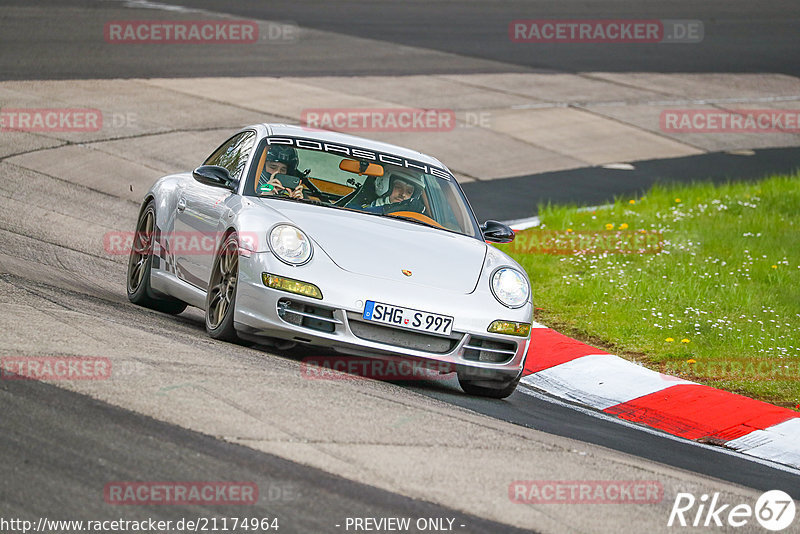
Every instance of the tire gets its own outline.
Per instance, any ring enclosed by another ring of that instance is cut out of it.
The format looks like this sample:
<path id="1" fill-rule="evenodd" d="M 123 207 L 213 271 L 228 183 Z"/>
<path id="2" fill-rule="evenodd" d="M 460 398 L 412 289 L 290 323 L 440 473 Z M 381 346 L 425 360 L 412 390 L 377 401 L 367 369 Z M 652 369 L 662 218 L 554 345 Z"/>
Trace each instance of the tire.
<path id="1" fill-rule="evenodd" d="M 209 336 L 215 339 L 232 342 L 240 342 L 233 324 L 238 276 L 239 249 L 238 237 L 234 232 L 226 237 L 221 246 L 214 261 L 206 298 L 205 315 L 206 329 Z"/>
<path id="2" fill-rule="evenodd" d="M 472 380 L 465 378 L 459 373 L 458 376 L 459 384 L 464 391 L 469 395 L 498 399 L 503 399 L 511 395 L 516 389 L 521 377 L 521 373 L 515 378 L 510 381 L 497 381 L 497 386 L 486 386 L 492 382 L 485 380 Z"/>
<path id="3" fill-rule="evenodd" d="M 171 314 L 178 314 L 184 311 L 187 305 L 179 300 L 171 299 L 155 298 L 150 285 L 150 277 L 152 265 L 155 225 L 156 217 L 154 204 L 152 199 L 146 206 L 139 218 L 130 252 L 127 273 L 127 295 L 129 300 L 135 304 L 159 311 Z"/>

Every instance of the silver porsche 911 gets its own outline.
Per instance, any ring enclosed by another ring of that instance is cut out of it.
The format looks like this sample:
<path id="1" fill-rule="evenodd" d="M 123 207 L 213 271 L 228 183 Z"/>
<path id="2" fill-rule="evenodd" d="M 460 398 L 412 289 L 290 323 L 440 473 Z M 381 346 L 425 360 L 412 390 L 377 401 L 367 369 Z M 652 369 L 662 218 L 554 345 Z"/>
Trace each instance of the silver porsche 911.
<path id="1" fill-rule="evenodd" d="M 180 313 L 189 305 L 205 310 L 207 334 L 216 339 L 258 341 L 284 350 L 300 343 L 358 357 L 436 363 L 441 372 L 455 372 L 466 393 L 504 399 L 517 388 L 530 341 L 532 309 L 530 284 L 524 270 L 514 260 L 485 242 L 510 242 L 515 234 L 506 226 L 493 220 L 479 225 L 458 183 L 443 163 L 419 152 L 343 134 L 286 125 L 262 124 L 244 128 L 222 144 L 195 171 L 161 177 L 146 194 L 141 208 L 128 266 L 127 292 L 131 302 L 169 313 Z"/>

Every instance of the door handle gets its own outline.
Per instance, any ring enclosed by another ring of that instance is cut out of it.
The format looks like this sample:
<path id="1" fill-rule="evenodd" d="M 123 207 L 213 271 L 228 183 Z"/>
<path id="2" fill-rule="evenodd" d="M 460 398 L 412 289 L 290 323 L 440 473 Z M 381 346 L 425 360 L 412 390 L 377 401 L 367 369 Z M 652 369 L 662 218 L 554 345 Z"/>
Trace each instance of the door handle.
<path id="1" fill-rule="evenodd" d="M 185 210 L 186 206 L 186 202 L 185 198 L 182 197 L 178 199 L 177 206 L 177 210 L 178 212 L 182 212 Z"/>

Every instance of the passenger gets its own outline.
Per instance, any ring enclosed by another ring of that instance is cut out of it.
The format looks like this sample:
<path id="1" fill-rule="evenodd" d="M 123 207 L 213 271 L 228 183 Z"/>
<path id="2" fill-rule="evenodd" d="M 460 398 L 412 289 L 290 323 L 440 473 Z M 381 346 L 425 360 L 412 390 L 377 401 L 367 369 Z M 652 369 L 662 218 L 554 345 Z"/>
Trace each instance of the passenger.
<path id="1" fill-rule="evenodd" d="M 285 187 L 282 183 L 275 175 L 280 174 L 292 176 L 297 176 L 297 168 L 299 160 L 296 150 L 291 147 L 280 145 L 273 145 L 268 148 L 265 165 L 259 180 L 257 191 L 260 194 L 285 195 L 294 198 L 303 199 L 305 186 L 299 183 L 293 190 Z"/>

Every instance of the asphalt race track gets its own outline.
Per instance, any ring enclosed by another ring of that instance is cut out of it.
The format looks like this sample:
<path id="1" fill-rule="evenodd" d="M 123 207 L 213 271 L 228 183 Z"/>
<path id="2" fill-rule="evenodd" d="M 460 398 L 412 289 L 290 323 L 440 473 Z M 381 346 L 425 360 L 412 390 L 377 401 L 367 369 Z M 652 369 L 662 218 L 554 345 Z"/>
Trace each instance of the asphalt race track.
<path id="1" fill-rule="evenodd" d="M 211 0 L 179 0 L 161 3 L 228 13 L 237 17 L 289 22 L 322 31 L 376 40 L 396 46 L 412 47 L 401 56 L 393 55 L 376 64 L 373 50 L 351 49 L 328 50 L 325 57 L 305 48 L 289 55 L 282 52 L 227 55 L 166 54 L 150 56 L 144 63 L 139 56 L 126 50 L 106 51 L 92 39 L 90 30 L 105 22 L 101 11 L 87 12 L 76 18 L 51 20 L 32 30 L 35 41 L 24 39 L 22 27 L 11 28 L 13 42 L 6 42 L 0 71 L 5 79 L 42 78 L 202 76 L 305 75 L 325 74 L 337 76 L 458 72 L 504 72 L 534 69 L 558 72 L 597 71 L 712 72 L 772 72 L 792 74 L 800 73 L 800 51 L 796 45 L 799 5 L 789 0 L 765 3 L 756 8 L 747 0 L 699 2 L 688 1 L 635 3 L 604 0 L 597 2 L 538 2 L 414 1 L 410 2 L 347 0 L 341 2 L 276 0 L 265 3 L 232 0 L 222 3 Z M 533 49 L 516 46 L 508 40 L 508 24 L 515 19 L 546 19 L 550 18 L 671 19 L 703 20 L 705 28 L 704 47 L 646 48 L 623 44 L 606 47 L 578 44 Z M 68 5 L 107 8 L 111 2 L 98 0 L 36 1 L 40 9 L 58 9 Z M 460 55 L 461 61 L 430 62 L 414 53 L 414 48 Z M 66 29 L 71 32 L 68 49 L 52 36 Z M 27 0 L 3 0 L 2 5 L 27 5 Z M 81 57 L 69 53 L 80 49 Z M 331 57 L 342 60 L 331 64 Z"/>
<path id="2" fill-rule="evenodd" d="M 138 193 L 115 194 L 100 185 L 114 170 L 85 167 L 68 171 L 54 161 L 47 173 L 31 169 L 11 158 L 48 149 L 13 146 L 0 131 L 0 356 L 102 356 L 112 361 L 112 380 L 55 383 L 0 380 L 0 518 L 87 520 L 240 517 L 279 518 L 281 532 L 354 532 L 344 526 L 349 517 L 451 518 L 456 532 L 582 532 L 665 531 L 677 492 L 718 493 L 729 503 L 753 502 L 763 490 L 780 489 L 800 500 L 800 472 L 609 419 L 522 388 L 503 402 L 465 396 L 452 380 L 392 383 L 363 380 L 309 381 L 301 373 L 301 359 L 308 353 L 220 343 L 205 336 L 202 313 L 192 308 L 175 317 L 131 305 L 125 295 L 126 257 L 103 253 L 105 233 L 135 228 Z M 132 47 L 111 47 L 96 38 L 106 22 L 120 16 L 121 6 L 143 9 L 147 3 L 86 0 L 28 2 L 0 0 L 0 81 L 215 77 L 415 75 L 538 72 L 775 73 L 800 76 L 800 4 L 779 1 L 757 7 L 751 2 L 653 2 L 643 7 L 634 2 L 427 2 L 269 2 L 164 0 L 151 16 L 199 18 L 162 5 L 205 9 L 232 17 L 280 21 L 315 30 L 307 41 L 230 53 L 227 47 L 179 47 L 167 54 L 159 44 L 146 57 Z M 537 184 L 538 200 L 592 204 L 645 189 L 653 182 L 694 171 L 700 179 L 741 179 L 796 168 L 800 148 L 784 146 L 758 149 L 746 161 L 728 152 L 638 161 L 634 171 L 582 168 L 464 183 L 479 218 L 515 219 L 532 215 L 530 198 L 515 203 L 518 192 Z M 506 30 L 511 19 L 552 18 L 703 19 L 707 38 L 700 49 L 576 45 L 538 49 L 539 55 L 509 43 Z M 259 502 L 252 506 L 128 506 L 108 504 L 103 488 L 113 481 L 249 481 L 259 487 Z M 664 499 L 647 505 L 528 505 L 511 502 L 508 485 L 517 480 L 658 480 Z M 225 124 L 192 128 L 193 151 L 204 153 L 232 128 Z M 92 150 L 89 140 L 64 143 L 66 150 Z M 158 154 L 184 164 L 185 154 Z M 736 532 L 762 532 L 754 522 Z"/>
<path id="3" fill-rule="evenodd" d="M 42 383 L 22 381 L 3 383 L 1 388 L 4 406 L 2 453 L 7 458 L 14 458 L 15 467 L 6 463 L 2 469 L 4 487 L 3 512 L 5 516 L 75 517 L 77 509 L 92 519 L 113 519 L 118 517 L 103 500 L 97 498 L 97 488 L 91 483 L 106 475 L 109 465 L 119 477 L 134 480 L 247 480 L 256 482 L 262 496 L 261 502 L 248 512 L 249 516 L 279 518 L 291 531 L 329 532 L 336 522 L 344 523 L 346 516 L 367 517 L 450 517 L 459 525 L 467 525 L 463 532 L 485 532 L 512 533 L 525 531 L 356 483 L 270 455 L 214 439 L 139 415 Z M 147 516 L 162 521 L 217 514 L 235 517 L 242 511 L 235 506 L 201 508 L 176 506 L 164 508 Z M 36 487 L 47 487 L 47 492 L 36 491 Z M 68 498 L 53 499 L 59 493 Z"/>

